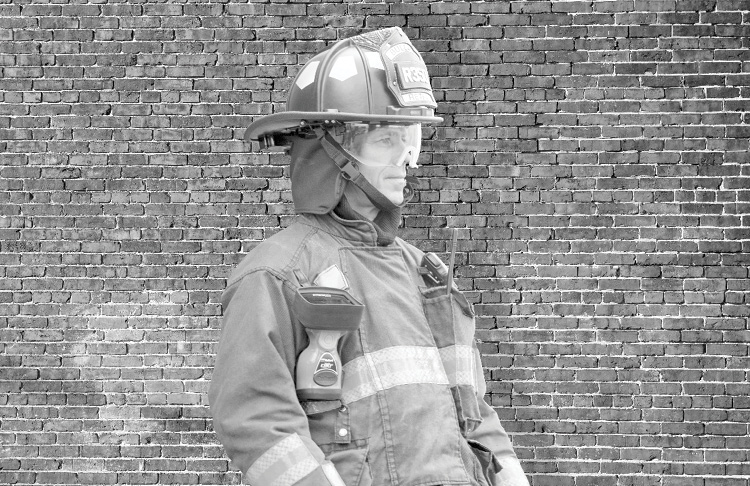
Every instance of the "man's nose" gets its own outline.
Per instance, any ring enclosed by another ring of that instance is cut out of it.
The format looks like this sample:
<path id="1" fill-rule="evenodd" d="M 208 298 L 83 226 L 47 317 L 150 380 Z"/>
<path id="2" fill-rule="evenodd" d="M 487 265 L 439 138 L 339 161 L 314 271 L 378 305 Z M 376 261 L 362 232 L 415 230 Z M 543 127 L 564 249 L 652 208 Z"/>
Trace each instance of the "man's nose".
<path id="1" fill-rule="evenodd" d="M 412 168 L 417 168 L 417 160 L 418 154 L 416 148 L 412 146 L 404 146 L 399 155 L 394 161 L 397 166 L 402 166 L 408 164 Z"/>

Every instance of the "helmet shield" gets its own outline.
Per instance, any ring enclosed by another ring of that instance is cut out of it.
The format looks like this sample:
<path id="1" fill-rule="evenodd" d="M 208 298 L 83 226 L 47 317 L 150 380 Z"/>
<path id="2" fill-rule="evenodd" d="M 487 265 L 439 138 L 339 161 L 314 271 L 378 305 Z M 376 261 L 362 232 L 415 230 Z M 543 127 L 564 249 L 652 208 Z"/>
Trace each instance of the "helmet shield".
<path id="1" fill-rule="evenodd" d="M 405 164 L 412 168 L 417 168 L 417 162 L 421 146 L 421 127 L 420 123 L 406 124 L 390 124 L 346 122 L 344 126 L 342 141 L 342 146 L 357 157 L 357 161 L 369 166 L 386 166 L 391 165 L 399 167 Z"/>

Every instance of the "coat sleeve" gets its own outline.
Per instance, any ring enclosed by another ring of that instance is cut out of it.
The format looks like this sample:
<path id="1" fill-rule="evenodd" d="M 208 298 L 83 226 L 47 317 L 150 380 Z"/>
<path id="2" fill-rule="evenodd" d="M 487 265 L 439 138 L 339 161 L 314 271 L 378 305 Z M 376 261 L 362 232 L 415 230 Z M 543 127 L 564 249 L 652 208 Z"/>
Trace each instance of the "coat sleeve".
<path id="1" fill-rule="evenodd" d="M 228 288 L 223 297 L 224 313 L 222 332 L 209 391 L 210 407 L 215 431 L 233 464 L 243 472 L 246 481 L 253 486 L 277 485 L 290 486 L 345 486 L 332 463 L 326 461 L 323 453 L 311 439 L 306 416 L 297 398 L 293 376 L 296 356 L 295 335 L 289 305 L 292 290 L 291 285 L 267 270 L 258 270 L 248 274 Z"/>
<path id="2" fill-rule="evenodd" d="M 475 348 L 476 357 L 478 362 L 477 395 L 482 421 L 478 427 L 469 435 L 469 439 L 477 441 L 490 449 L 502 468 L 496 476 L 496 486 L 529 486 L 528 480 L 516 455 L 509 437 L 501 424 L 496 412 L 483 400 L 486 393 L 486 384 L 483 376 L 481 362 L 478 349 Z"/>

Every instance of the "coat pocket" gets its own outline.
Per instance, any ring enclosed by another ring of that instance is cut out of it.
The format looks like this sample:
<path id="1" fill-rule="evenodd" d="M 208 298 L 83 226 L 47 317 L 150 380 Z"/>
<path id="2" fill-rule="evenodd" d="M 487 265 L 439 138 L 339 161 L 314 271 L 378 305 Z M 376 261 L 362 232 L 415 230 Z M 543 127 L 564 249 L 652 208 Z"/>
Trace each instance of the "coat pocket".
<path id="1" fill-rule="evenodd" d="M 474 341 L 475 327 L 474 312 L 472 306 L 461 292 L 454 288 L 449 296 L 444 285 L 439 287 L 420 288 L 426 317 L 429 323 L 438 347 L 450 344 L 466 344 L 471 345 Z"/>
<path id="2" fill-rule="evenodd" d="M 326 455 L 326 459 L 331 461 L 335 466 L 337 471 L 346 485 L 347 486 L 372 486 L 373 482 L 368 457 L 368 453 L 369 449 L 366 440 L 359 440 L 354 442 L 349 446 L 345 446 L 337 444 L 331 444 L 320 447 Z"/>
<path id="3" fill-rule="evenodd" d="M 473 440 L 467 440 L 468 443 L 477 460 L 481 474 L 489 486 L 497 486 L 497 474 L 502 468 L 492 452 L 482 444 Z"/>
<path id="4" fill-rule="evenodd" d="M 352 442 L 350 411 L 348 407 L 342 404 L 340 400 L 313 400 L 302 402 L 301 404 L 306 413 L 311 436 L 314 442 L 320 446 L 331 443 L 342 444 L 348 444 Z"/>
<path id="5" fill-rule="evenodd" d="M 447 375 L 456 408 L 458 422 L 465 437 L 482 422 L 477 393 L 479 380 L 483 379 L 481 366 L 474 342 L 475 327 L 473 310 L 468 302 L 460 292 L 454 289 L 450 296 L 446 292 L 446 288 L 442 286 L 428 289 L 421 289 L 424 311 L 434 339 L 439 351 L 442 363 Z"/>

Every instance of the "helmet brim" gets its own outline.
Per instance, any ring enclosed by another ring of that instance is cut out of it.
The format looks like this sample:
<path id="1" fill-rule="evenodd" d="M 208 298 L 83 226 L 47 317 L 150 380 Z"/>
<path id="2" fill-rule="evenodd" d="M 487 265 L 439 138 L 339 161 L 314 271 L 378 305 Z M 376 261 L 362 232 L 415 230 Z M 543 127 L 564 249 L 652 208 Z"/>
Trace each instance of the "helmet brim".
<path id="1" fill-rule="evenodd" d="M 253 122 L 245 131 L 244 139 L 249 142 L 258 140 L 265 136 L 274 134 L 289 133 L 302 126 L 329 121 L 337 121 L 344 122 L 348 121 L 371 122 L 414 123 L 432 124 L 442 122 L 444 118 L 432 116 L 388 115 L 376 114 L 369 114 L 334 112 L 318 112 L 288 111 L 265 116 Z"/>

